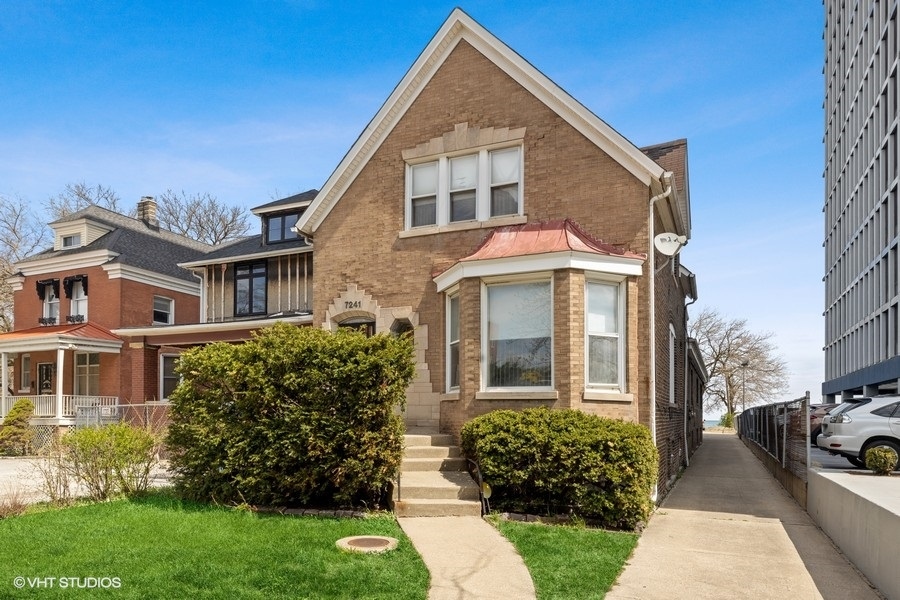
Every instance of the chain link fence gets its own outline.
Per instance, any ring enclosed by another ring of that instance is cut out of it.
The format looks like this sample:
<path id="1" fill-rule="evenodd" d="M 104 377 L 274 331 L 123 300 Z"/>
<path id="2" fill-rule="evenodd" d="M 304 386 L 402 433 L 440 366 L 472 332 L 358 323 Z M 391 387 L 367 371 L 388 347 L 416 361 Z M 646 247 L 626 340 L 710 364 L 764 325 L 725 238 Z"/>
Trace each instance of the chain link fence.
<path id="1" fill-rule="evenodd" d="M 807 473 L 809 422 L 809 408 L 810 398 L 808 393 L 803 397 L 790 401 L 749 408 L 737 416 L 736 423 L 737 430 L 740 436 L 756 444 L 768 453 L 786 470 L 792 473 L 803 481 L 807 481 Z"/>
<path id="2" fill-rule="evenodd" d="M 111 406 L 81 406 L 76 408 L 75 427 L 97 427 L 108 424 L 123 422 L 142 427 L 154 432 L 162 432 L 169 424 L 168 403 L 153 402 L 151 403 L 115 405 Z"/>

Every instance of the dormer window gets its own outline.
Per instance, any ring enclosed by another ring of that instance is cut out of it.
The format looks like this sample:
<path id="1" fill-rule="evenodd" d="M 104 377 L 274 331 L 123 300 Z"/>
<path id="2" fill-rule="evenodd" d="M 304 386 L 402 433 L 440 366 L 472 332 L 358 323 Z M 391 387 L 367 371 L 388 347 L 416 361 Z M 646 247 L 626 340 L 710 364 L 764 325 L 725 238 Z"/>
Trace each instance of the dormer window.
<path id="1" fill-rule="evenodd" d="M 298 235 L 294 228 L 300 216 L 300 212 L 293 212 L 291 213 L 281 214 L 268 217 L 266 224 L 266 239 L 267 243 L 275 243 L 291 241 L 298 239 Z"/>
<path id="2" fill-rule="evenodd" d="M 62 248 L 73 248 L 81 246 L 81 234 L 77 232 L 76 234 L 66 235 L 62 237 Z"/>

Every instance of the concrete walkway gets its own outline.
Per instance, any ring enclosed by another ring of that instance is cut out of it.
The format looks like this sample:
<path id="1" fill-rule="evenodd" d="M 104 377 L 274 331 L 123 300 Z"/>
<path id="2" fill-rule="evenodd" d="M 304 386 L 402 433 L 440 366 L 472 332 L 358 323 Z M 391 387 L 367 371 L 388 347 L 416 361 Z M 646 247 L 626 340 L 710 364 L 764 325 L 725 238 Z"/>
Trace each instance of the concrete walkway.
<path id="1" fill-rule="evenodd" d="M 650 521 L 625 569 L 606 598 L 610 600 L 638 600 L 688 598 L 693 600 L 730 598 L 773 599 L 873 600 L 882 598 L 834 546 L 829 539 L 734 434 L 717 434 L 707 432 L 688 469 Z"/>
<path id="2" fill-rule="evenodd" d="M 479 517 L 411 517 L 398 519 L 399 524 L 423 559 L 431 575 L 428 600 L 497 600 L 504 599 L 527 600 L 536 598 L 535 589 L 528 570 L 513 546 L 496 529 Z"/>

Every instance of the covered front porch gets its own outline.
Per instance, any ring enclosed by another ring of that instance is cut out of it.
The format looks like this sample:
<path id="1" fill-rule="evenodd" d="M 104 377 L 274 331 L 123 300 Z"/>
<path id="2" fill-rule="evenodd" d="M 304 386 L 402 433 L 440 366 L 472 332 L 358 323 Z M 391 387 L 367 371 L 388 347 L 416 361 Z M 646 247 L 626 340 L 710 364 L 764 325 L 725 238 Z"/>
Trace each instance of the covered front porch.
<path id="1" fill-rule="evenodd" d="M 108 392 L 117 390 L 108 384 L 101 391 L 101 354 L 120 354 L 123 340 L 102 327 L 88 323 L 54 326 L 46 326 L 0 334 L 0 419 L 5 418 L 15 403 L 22 398 L 30 399 L 35 408 L 33 423 L 37 425 L 74 425 L 80 409 L 89 407 L 101 413 L 119 404 L 119 397 Z M 115 365 L 110 365 L 105 368 L 118 370 L 117 360 Z M 117 374 L 111 381 L 118 382 Z"/>

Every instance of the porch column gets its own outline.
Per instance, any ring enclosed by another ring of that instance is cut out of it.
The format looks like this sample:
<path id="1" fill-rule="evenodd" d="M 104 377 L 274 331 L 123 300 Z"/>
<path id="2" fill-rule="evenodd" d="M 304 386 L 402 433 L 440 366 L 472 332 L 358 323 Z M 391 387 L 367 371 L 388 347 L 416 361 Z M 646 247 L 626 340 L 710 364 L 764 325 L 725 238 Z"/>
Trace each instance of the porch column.
<path id="1" fill-rule="evenodd" d="M 64 363 L 64 348 L 60 347 L 57 350 L 56 386 L 56 415 L 57 419 L 63 418 L 63 378 L 62 378 Z"/>
<path id="2" fill-rule="evenodd" d="M 0 384 L 2 384 L 2 391 L 0 391 L 0 418 L 5 417 L 6 415 L 8 380 L 8 353 L 3 351 L 0 355 L 0 360 L 2 360 L 2 380 Z"/>

